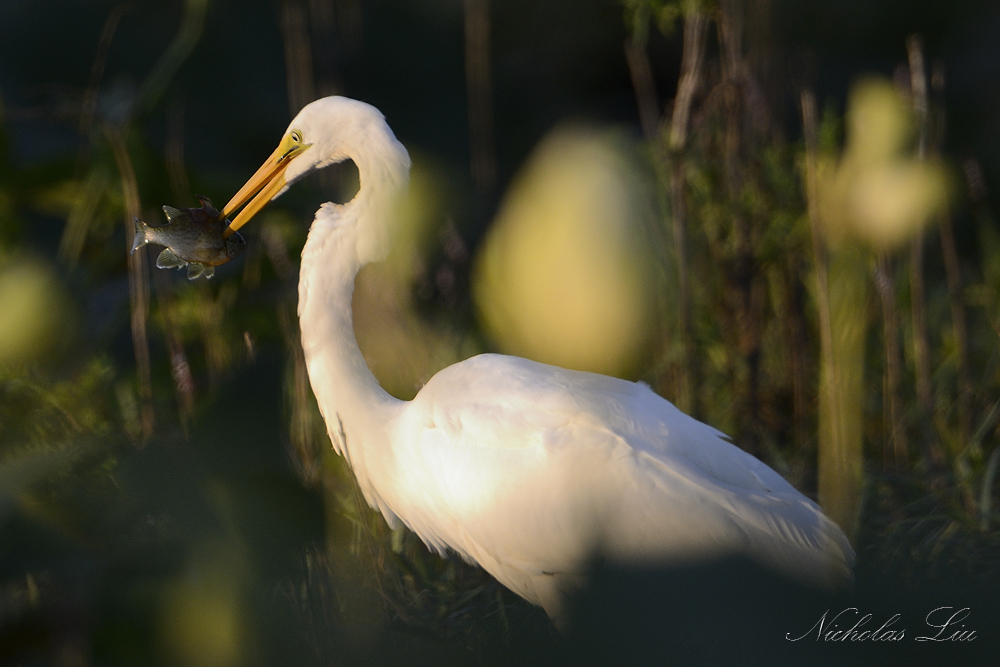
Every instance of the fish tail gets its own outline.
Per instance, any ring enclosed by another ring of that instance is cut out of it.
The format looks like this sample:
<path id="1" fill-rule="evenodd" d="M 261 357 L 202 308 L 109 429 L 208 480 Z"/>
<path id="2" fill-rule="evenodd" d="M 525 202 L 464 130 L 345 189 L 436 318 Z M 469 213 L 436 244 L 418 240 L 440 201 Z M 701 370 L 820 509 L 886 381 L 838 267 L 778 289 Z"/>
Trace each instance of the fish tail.
<path id="1" fill-rule="evenodd" d="M 146 245 L 149 241 L 146 232 L 146 224 L 134 215 L 133 218 L 135 229 L 135 234 L 130 256 L 138 249 Z"/>

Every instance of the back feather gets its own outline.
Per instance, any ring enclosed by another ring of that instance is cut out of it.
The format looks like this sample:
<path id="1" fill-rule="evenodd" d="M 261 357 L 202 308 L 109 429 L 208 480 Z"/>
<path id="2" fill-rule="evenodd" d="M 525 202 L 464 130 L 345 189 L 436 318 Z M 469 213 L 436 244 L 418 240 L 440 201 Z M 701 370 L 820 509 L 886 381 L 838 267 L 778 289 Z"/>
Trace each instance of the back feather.
<path id="1" fill-rule="evenodd" d="M 599 552 L 617 562 L 637 564 L 680 564 L 708 557 L 743 554 L 802 581 L 831 588 L 850 581 L 854 553 L 845 537 L 817 506 L 766 465 L 726 441 L 718 431 L 686 415 L 643 385 L 598 375 L 561 369 L 513 357 L 483 354 L 450 367 L 435 375 L 408 407 L 396 438 L 394 484 L 380 490 L 383 501 L 432 548 L 442 553 L 447 547 L 479 564 L 514 591 L 552 611 L 558 610 L 559 586 L 579 580 L 589 559 Z"/>

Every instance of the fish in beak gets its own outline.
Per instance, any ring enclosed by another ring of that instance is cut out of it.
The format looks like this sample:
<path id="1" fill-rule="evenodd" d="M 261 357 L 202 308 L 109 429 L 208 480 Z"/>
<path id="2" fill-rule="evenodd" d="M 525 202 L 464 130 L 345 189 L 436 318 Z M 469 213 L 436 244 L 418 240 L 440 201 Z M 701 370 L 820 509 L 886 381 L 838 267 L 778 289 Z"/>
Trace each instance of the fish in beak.
<path id="1" fill-rule="evenodd" d="M 169 206 L 162 207 L 168 222 L 164 225 L 152 226 L 137 218 L 134 219 L 135 229 L 132 252 L 150 243 L 165 246 L 155 262 L 160 269 L 187 268 L 188 278 L 192 280 L 201 277 L 211 278 L 214 274 L 215 267 L 230 261 L 245 251 L 246 243 L 240 234 L 225 233 L 230 229 L 228 220 L 212 204 L 206 197 L 196 195 L 203 205 L 198 208 L 177 208 Z"/>

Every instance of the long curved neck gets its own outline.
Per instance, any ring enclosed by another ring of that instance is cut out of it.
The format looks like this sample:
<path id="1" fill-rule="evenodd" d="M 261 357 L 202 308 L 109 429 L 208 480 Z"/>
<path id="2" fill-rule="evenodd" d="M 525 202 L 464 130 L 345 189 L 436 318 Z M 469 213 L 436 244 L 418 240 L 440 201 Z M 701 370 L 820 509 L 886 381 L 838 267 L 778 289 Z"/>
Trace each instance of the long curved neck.
<path id="1" fill-rule="evenodd" d="M 357 196 L 346 205 L 324 204 L 317 213 L 303 251 L 299 282 L 299 317 L 305 358 L 314 393 L 335 449 L 347 458 L 368 501 L 388 516 L 391 512 L 378 493 L 378 472 L 392 469 L 391 426 L 405 404 L 384 391 L 369 369 L 355 339 L 351 305 L 355 276 L 362 266 L 384 254 L 384 250 L 365 236 L 368 230 L 386 228 L 387 221 L 375 217 L 392 215 L 392 203 L 405 186 L 406 172 L 387 174 L 369 170 L 363 160 L 357 160 L 362 186 Z"/>

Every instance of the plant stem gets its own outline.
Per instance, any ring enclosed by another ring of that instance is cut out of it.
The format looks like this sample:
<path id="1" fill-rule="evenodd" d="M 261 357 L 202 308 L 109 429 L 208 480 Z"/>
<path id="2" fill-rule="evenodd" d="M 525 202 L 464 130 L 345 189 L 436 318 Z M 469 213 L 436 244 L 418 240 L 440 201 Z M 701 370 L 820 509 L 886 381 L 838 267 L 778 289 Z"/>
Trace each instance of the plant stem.
<path id="1" fill-rule="evenodd" d="M 154 428 L 154 414 L 152 400 L 150 353 L 146 326 L 149 310 L 149 287 L 147 279 L 146 256 L 145 247 L 128 255 L 129 285 L 131 316 L 130 320 L 137 373 L 140 402 L 140 418 L 144 442 L 152 436 Z M 125 209 L 126 251 L 131 250 L 135 230 L 133 219 L 140 216 L 141 208 L 136 177 L 127 149 L 123 129 L 106 127 L 105 133 L 111 146 L 121 179 Z"/>
<path id="2" fill-rule="evenodd" d="M 942 462 L 942 457 L 932 435 L 929 421 L 933 411 L 933 402 L 929 348 L 925 309 L 926 300 L 923 273 L 923 252 L 924 236 L 922 231 L 918 231 L 911 240 L 910 255 L 910 287 L 912 330 L 917 400 L 922 444 L 928 465 L 938 469 Z M 918 160 L 925 160 L 927 141 L 927 89 L 921 39 L 914 34 L 907 41 L 911 92 L 919 130 L 917 153 Z"/>
<path id="3" fill-rule="evenodd" d="M 808 439 L 807 429 L 808 417 L 811 407 L 807 398 L 807 377 L 808 341 L 806 321 L 804 312 L 805 292 L 802 277 L 805 272 L 800 254 L 795 253 L 785 273 L 787 301 L 786 333 L 789 343 L 789 374 L 792 380 L 793 414 L 793 440 L 798 449 L 803 447 Z"/>
<path id="4" fill-rule="evenodd" d="M 892 260 L 885 252 L 879 254 L 876 269 L 876 285 L 881 298 L 883 322 L 884 351 L 885 355 L 883 393 L 885 446 L 883 450 L 883 464 L 886 469 L 893 467 L 900 468 L 906 464 L 908 456 L 899 395 L 901 381 L 898 313 L 896 305 Z"/>
<path id="5" fill-rule="evenodd" d="M 859 251 L 840 248 L 832 257 L 825 246 L 818 202 L 818 136 L 815 100 L 810 91 L 804 91 L 801 96 L 806 152 L 806 191 L 816 270 L 821 347 L 821 366 L 819 399 L 818 494 L 820 503 L 830 518 L 837 522 L 852 542 L 857 536 L 863 480 L 862 451 L 862 411 L 866 293 Z"/>
<path id="6" fill-rule="evenodd" d="M 136 106 L 133 116 L 139 116 L 153 107 L 166 90 L 173 77 L 198 44 L 203 30 L 207 8 L 209 0 L 186 0 L 180 26 L 178 32 L 143 83 L 138 93 Z"/>
<path id="7" fill-rule="evenodd" d="M 673 105 L 669 138 L 669 161 L 663 146 L 661 131 L 662 122 L 649 59 L 644 45 L 634 34 L 626 40 L 625 52 L 632 80 L 643 133 L 652 147 L 655 167 L 660 181 L 665 183 L 669 174 L 671 218 L 678 282 L 677 326 L 683 357 L 675 399 L 679 408 L 697 417 L 699 413 L 698 391 L 700 370 L 697 350 L 692 329 L 691 300 L 687 262 L 685 156 L 691 110 L 695 94 L 700 84 L 708 21 L 705 15 L 696 9 L 685 16 L 682 59 L 677 92 Z"/>
<path id="8" fill-rule="evenodd" d="M 153 280 L 171 365 L 171 374 L 174 380 L 180 420 L 183 430 L 187 433 L 188 422 L 194 414 L 195 400 L 195 384 L 183 343 L 183 338 L 173 318 L 176 302 L 172 284 L 167 272 L 157 271 Z M 188 196 L 190 186 L 184 163 L 184 106 L 176 101 L 169 106 L 167 114 L 167 138 L 164 152 L 167 172 L 174 200 L 180 202 Z"/>
<path id="9" fill-rule="evenodd" d="M 972 444 L 969 439 L 971 431 L 973 387 L 968 359 L 969 344 L 964 305 L 961 273 L 951 216 L 946 209 L 939 219 L 939 231 L 949 296 L 953 333 L 956 345 L 959 430 L 959 442 L 963 451 Z M 935 155 L 939 153 L 944 139 L 944 108 L 937 108 L 935 129 L 929 140 L 929 149 Z M 937 96 L 943 96 L 944 80 L 943 66 L 939 63 L 933 68 L 932 87 Z"/>
<path id="10" fill-rule="evenodd" d="M 659 151 L 661 147 L 659 139 L 660 117 L 659 104 L 655 87 L 650 61 L 644 45 L 637 42 L 633 35 L 626 39 L 624 49 L 636 100 L 636 105 L 644 138 L 652 145 L 654 151 Z"/>
<path id="11" fill-rule="evenodd" d="M 698 417 L 700 413 L 699 399 L 700 367 L 692 323 L 692 311 L 687 254 L 686 162 L 685 155 L 691 109 L 695 93 L 700 83 L 708 22 L 704 14 L 693 10 L 685 19 L 683 53 L 677 93 L 673 107 L 670 135 L 671 169 L 670 177 L 673 237 L 677 256 L 678 286 L 678 325 L 684 357 L 682 374 L 686 407 L 690 414 Z"/>
<path id="12" fill-rule="evenodd" d="M 745 374 L 740 413 L 743 419 L 737 438 L 738 445 L 752 454 L 760 455 L 759 419 L 760 321 L 755 287 L 757 267 L 753 250 L 750 220 L 741 206 L 744 182 L 743 156 L 746 73 L 747 67 L 742 51 L 743 7 L 737 2 L 723 3 L 718 21 L 722 58 L 725 115 L 724 168 L 736 256 L 733 273 L 736 295 L 736 315 L 738 347 L 745 364 Z"/>
<path id="13" fill-rule="evenodd" d="M 85 138 L 89 135 L 93 124 L 94 113 L 97 106 L 99 90 L 112 40 L 119 24 L 124 15 L 132 11 L 134 7 L 128 3 L 124 3 L 115 7 L 108 15 L 98 41 L 98 47 L 92 67 L 88 86 L 84 93 L 79 129 L 80 135 Z"/>

